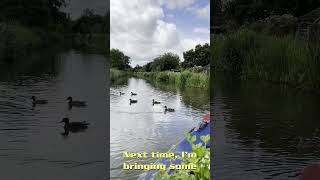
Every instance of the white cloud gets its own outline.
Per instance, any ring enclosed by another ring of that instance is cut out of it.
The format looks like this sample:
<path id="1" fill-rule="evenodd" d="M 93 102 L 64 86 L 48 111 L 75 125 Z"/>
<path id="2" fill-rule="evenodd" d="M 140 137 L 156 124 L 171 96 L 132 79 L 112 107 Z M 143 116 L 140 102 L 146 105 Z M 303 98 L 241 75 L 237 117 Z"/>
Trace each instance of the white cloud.
<path id="1" fill-rule="evenodd" d="M 210 18 L 210 5 L 209 3 L 204 7 L 196 9 L 196 13 L 198 17 L 208 19 Z"/>
<path id="2" fill-rule="evenodd" d="M 210 4 L 209 2 L 206 6 L 202 7 L 198 7 L 194 6 L 186 8 L 186 10 L 193 13 L 199 18 L 206 19 L 210 19 Z"/>
<path id="3" fill-rule="evenodd" d="M 209 34 L 207 38 L 192 38 L 186 39 L 182 37 L 178 27 L 173 23 L 169 23 L 164 21 L 165 14 L 162 8 L 163 2 L 155 0 L 133 0 L 129 3 L 125 0 L 111 0 L 110 5 L 110 19 L 111 23 L 110 40 L 111 48 L 118 48 L 131 58 L 131 65 L 134 66 L 138 64 L 142 65 L 153 60 L 157 56 L 166 52 L 172 52 L 178 54 L 182 60 L 182 53 L 187 50 L 193 48 L 196 44 L 208 42 L 209 40 Z M 164 3 L 172 3 L 170 7 L 178 7 L 180 3 L 173 1 L 168 1 Z M 173 2 L 177 3 L 174 6 Z"/>
<path id="4" fill-rule="evenodd" d="M 195 0 L 161 0 L 161 3 L 165 5 L 167 5 L 165 6 L 169 9 L 184 8 L 189 6 L 195 3 L 197 1 Z"/>
<path id="5" fill-rule="evenodd" d="M 210 34 L 210 32 L 209 28 L 201 28 L 197 27 L 199 28 L 194 28 L 193 32 L 202 34 L 206 34 L 206 35 Z"/>

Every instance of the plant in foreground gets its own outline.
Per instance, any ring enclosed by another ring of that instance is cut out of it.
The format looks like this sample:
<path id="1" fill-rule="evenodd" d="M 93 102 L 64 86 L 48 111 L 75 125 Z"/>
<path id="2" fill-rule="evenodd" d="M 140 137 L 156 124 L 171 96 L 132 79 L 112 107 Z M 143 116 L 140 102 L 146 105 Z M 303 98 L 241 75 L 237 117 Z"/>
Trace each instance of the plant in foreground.
<path id="1" fill-rule="evenodd" d="M 196 165 L 196 169 L 192 170 L 178 170 L 174 173 L 169 174 L 167 170 L 162 170 L 153 175 L 154 179 L 159 180 L 177 180 L 181 179 L 200 180 L 205 180 L 210 179 L 210 149 L 205 147 L 207 146 L 206 145 L 210 139 L 210 134 L 209 134 L 205 136 L 201 136 L 200 138 L 204 143 L 204 147 L 201 143 L 197 144 L 193 144 L 196 140 L 196 136 L 191 136 L 190 133 L 186 133 L 185 136 L 188 141 L 192 147 L 192 152 L 196 154 L 196 156 L 181 158 L 182 162 L 181 161 L 181 165 L 185 165 L 192 164 Z"/>

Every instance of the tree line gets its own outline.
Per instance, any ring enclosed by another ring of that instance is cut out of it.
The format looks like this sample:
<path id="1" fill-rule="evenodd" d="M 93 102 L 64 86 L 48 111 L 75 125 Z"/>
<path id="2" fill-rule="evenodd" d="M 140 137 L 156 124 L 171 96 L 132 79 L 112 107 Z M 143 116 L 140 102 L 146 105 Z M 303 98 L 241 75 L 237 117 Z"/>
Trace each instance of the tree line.
<path id="1" fill-rule="evenodd" d="M 21 24 L 26 26 L 39 27 L 44 27 L 48 28 L 52 24 L 65 24 L 70 21 L 68 15 L 60 10 L 61 8 L 66 6 L 67 4 L 66 0 L 0 0 L 0 22 L 13 22 Z"/>
<path id="2" fill-rule="evenodd" d="M 207 66 L 210 62 L 210 45 L 207 43 L 203 45 L 197 44 L 194 49 L 191 49 L 183 53 L 184 61 L 181 61 L 178 55 L 170 52 L 165 53 L 155 58 L 150 62 L 142 66 L 136 65 L 133 69 L 130 65 L 130 57 L 127 56 L 122 52 L 118 49 L 111 49 L 110 54 L 111 60 L 112 62 L 111 67 L 117 69 L 122 70 L 145 71 L 143 72 L 159 71 L 178 70 L 182 68 L 184 69 L 191 68 L 197 66 Z"/>
<path id="3" fill-rule="evenodd" d="M 85 9 L 82 14 L 78 19 L 74 20 L 71 19 L 69 14 L 61 10 L 65 8 L 68 4 L 68 0 L 0 0 L 0 22 L 11 24 L 17 24 L 28 27 L 48 30 L 49 31 L 58 31 L 78 33 L 107 33 L 109 29 L 109 13 L 106 12 L 105 15 L 96 14 L 93 10 L 89 9 Z"/>

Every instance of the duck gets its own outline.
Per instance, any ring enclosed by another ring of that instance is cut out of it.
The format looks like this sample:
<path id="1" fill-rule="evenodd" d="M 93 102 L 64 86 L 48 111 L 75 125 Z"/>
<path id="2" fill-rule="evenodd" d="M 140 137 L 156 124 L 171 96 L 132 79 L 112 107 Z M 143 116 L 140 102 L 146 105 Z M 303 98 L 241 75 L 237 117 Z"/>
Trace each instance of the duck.
<path id="1" fill-rule="evenodd" d="M 172 108 L 168 108 L 167 106 L 164 106 L 165 110 L 165 112 L 173 112 L 176 111 Z"/>
<path id="2" fill-rule="evenodd" d="M 33 105 L 40 104 L 46 104 L 49 102 L 46 100 L 36 100 L 36 97 L 34 96 L 31 97 Z"/>
<path id="3" fill-rule="evenodd" d="M 138 94 L 136 93 L 131 92 L 131 96 L 136 96 Z"/>
<path id="4" fill-rule="evenodd" d="M 129 99 L 131 105 L 131 103 L 137 103 L 138 101 L 137 100 Z"/>
<path id="5" fill-rule="evenodd" d="M 153 99 L 152 98 L 153 105 L 156 104 L 161 104 L 161 102 L 157 101 L 156 101 Z"/>
<path id="6" fill-rule="evenodd" d="M 63 118 L 61 122 L 59 123 L 65 123 L 64 126 L 65 133 L 70 132 L 68 131 L 75 132 L 84 130 L 88 128 L 89 123 L 85 122 L 87 121 L 79 122 L 70 122 L 69 118 L 65 118 L 67 117 Z"/>
<path id="7" fill-rule="evenodd" d="M 73 101 L 72 97 L 70 95 L 66 100 L 70 101 L 68 103 L 70 107 L 72 106 L 79 107 L 83 107 L 87 106 L 87 105 L 85 101 Z"/>
<path id="8" fill-rule="evenodd" d="M 120 91 L 120 96 L 123 95 L 125 95 L 125 93 L 121 92 Z"/>

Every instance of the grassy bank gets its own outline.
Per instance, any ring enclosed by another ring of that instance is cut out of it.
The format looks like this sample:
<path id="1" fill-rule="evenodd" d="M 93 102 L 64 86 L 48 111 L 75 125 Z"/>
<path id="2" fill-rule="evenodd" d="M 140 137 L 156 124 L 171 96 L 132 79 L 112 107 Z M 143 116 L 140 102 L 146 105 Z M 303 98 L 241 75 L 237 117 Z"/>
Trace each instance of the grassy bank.
<path id="1" fill-rule="evenodd" d="M 218 38 L 213 41 L 212 50 L 212 60 L 211 64 L 214 68 L 215 71 L 224 71 L 239 76 L 243 79 L 256 79 L 288 84 L 302 89 L 309 90 L 320 91 L 320 50 L 315 48 L 311 48 L 304 43 L 296 41 L 293 37 L 289 36 L 283 37 L 276 37 L 260 33 L 256 33 L 250 30 L 242 29 L 235 33 L 226 36 L 222 38 Z"/>
<path id="2" fill-rule="evenodd" d="M 204 88 L 208 88 L 209 86 L 209 78 L 206 74 L 202 73 L 194 73 L 186 70 L 187 71 L 179 72 L 167 72 L 169 71 L 161 72 L 137 72 L 133 74 L 138 78 L 142 78 L 154 81 L 168 83 L 183 87 Z"/>
<path id="3" fill-rule="evenodd" d="M 62 35 L 58 33 L 54 32 L 46 32 L 43 30 L 37 29 L 35 28 L 33 29 L 16 24 L 10 24 L 0 23 L 0 61 L 4 60 L 5 61 L 18 59 L 25 56 L 29 54 L 33 51 L 41 49 L 45 47 L 48 47 L 56 43 L 61 43 L 64 39 Z"/>
<path id="4" fill-rule="evenodd" d="M 112 68 L 110 70 L 110 77 L 111 81 L 115 81 L 124 77 L 128 77 L 126 76 L 131 75 L 127 72 Z"/>

